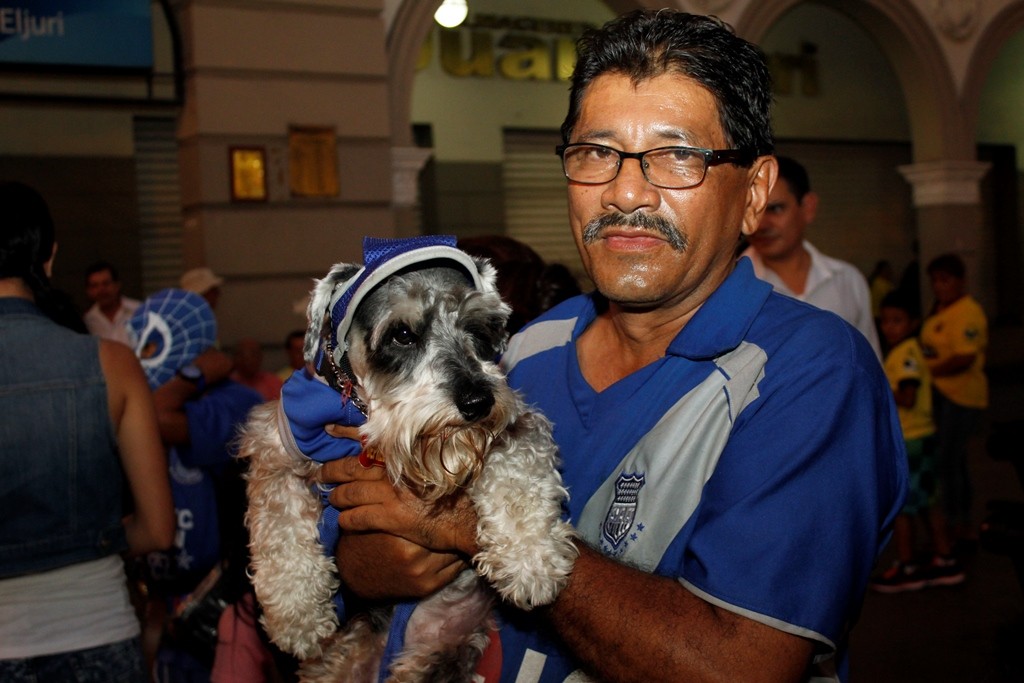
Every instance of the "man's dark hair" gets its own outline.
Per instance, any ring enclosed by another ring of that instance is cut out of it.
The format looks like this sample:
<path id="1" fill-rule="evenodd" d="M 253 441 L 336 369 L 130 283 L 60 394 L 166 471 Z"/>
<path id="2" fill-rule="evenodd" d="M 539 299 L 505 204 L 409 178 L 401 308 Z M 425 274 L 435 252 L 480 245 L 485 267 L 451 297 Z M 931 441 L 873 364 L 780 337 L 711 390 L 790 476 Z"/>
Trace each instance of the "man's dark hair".
<path id="1" fill-rule="evenodd" d="M 948 253 L 936 257 L 929 262 L 926 271 L 929 276 L 936 272 L 942 272 L 958 279 L 964 279 L 966 276 L 966 266 L 963 260 L 957 255 L 953 253 Z"/>
<path id="2" fill-rule="evenodd" d="M 283 347 L 287 350 L 290 346 L 293 339 L 297 339 L 304 340 L 305 336 L 305 331 L 300 329 L 296 329 L 289 332 L 285 338 Z"/>
<path id="3" fill-rule="evenodd" d="M 918 319 L 920 306 L 914 301 L 912 296 L 902 290 L 896 289 L 887 293 L 880 302 L 879 309 L 890 308 L 904 311 L 911 319 Z"/>
<path id="4" fill-rule="evenodd" d="M 101 260 L 93 263 L 88 266 L 85 271 L 85 276 L 86 282 L 93 274 L 105 271 L 110 271 L 111 279 L 115 282 L 120 282 L 120 278 L 119 273 L 114 265 L 106 261 Z"/>
<path id="5" fill-rule="evenodd" d="M 778 176 L 780 180 L 785 180 L 798 203 L 811 191 L 809 176 L 804 166 L 792 158 L 783 156 L 777 156 L 778 168 Z"/>
<path id="6" fill-rule="evenodd" d="M 563 143 L 569 143 L 580 113 L 583 98 L 590 83 L 599 76 L 608 73 L 623 74 L 636 83 L 667 73 L 674 73 L 689 77 L 708 90 L 716 98 L 720 120 L 729 147 L 754 149 L 758 155 L 770 154 L 774 147 L 770 116 L 771 100 L 771 81 L 764 54 L 758 47 L 736 36 L 731 27 L 716 18 L 663 9 L 659 10 L 638 10 L 610 21 L 601 28 L 588 30 L 577 43 L 577 60 L 571 82 L 569 110 L 561 129 Z"/>

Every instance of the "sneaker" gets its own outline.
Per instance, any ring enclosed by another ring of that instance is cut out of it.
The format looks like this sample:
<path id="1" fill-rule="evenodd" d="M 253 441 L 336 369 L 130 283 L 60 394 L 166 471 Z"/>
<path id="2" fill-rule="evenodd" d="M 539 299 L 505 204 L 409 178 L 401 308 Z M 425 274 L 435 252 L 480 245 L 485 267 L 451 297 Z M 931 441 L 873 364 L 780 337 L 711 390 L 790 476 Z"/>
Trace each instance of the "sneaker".
<path id="1" fill-rule="evenodd" d="M 963 583 L 966 579 L 966 575 L 962 566 L 954 557 L 936 555 L 932 560 L 929 567 L 924 570 L 925 577 L 927 586 L 954 586 Z"/>
<path id="2" fill-rule="evenodd" d="M 927 577 L 920 567 L 896 561 L 884 572 L 870 581 L 870 587 L 876 592 L 889 594 L 920 590 L 928 585 Z"/>

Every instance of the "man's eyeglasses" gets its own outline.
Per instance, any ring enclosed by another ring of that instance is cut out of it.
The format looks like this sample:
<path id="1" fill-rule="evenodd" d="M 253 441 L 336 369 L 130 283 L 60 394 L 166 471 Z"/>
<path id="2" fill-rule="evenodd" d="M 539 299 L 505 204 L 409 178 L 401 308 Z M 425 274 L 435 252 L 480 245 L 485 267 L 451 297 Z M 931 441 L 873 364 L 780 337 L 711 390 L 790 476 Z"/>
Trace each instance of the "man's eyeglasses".
<path id="1" fill-rule="evenodd" d="M 757 158 L 756 151 L 750 148 L 717 150 L 680 146 L 661 147 L 641 152 L 626 152 L 602 145 L 589 143 L 574 143 L 556 146 L 556 154 L 561 157 L 565 176 L 571 181 L 586 184 L 604 184 L 616 178 L 621 168 L 624 159 L 637 159 L 646 180 L 656 187 L 667 189 L 685 189 L 700 185 L 703 181 L 709 166 L 725 163 L 733 163 L 744 166 L 749 165 Z"/>

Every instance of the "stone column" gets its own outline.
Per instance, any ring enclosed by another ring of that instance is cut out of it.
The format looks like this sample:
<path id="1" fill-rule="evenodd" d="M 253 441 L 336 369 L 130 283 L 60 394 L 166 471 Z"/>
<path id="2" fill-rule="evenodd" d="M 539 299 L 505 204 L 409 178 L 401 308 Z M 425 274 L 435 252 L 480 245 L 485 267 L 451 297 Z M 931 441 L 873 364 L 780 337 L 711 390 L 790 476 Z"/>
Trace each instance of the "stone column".
<path id="1" fill-rule="evenodd" d="M 400 236 L 414 236 L 422 233 L 422 222 L 420 214 L 419 177 L 424 166 L 433 153 L 433 149 L 408 146 L 392 147 L 392 200 L 395 211 L 396 233 Z"/>
<path id="2" fill-rule="evenodd" d="M 944 253 L 953 252 L 961 256 L 967 266 L 968 288 L 989 312 L 995 304 L 992 240 L 981 201 L 981 183 L 991 164 L 972 160 L 940 160 L 901 166 L 897 169 L 912 186 L 917 219 L 918 257 L 921 269 L 921 289 L 925 313 L 931 305 L 932 297 L 925 269 L 932 258 Z"/>

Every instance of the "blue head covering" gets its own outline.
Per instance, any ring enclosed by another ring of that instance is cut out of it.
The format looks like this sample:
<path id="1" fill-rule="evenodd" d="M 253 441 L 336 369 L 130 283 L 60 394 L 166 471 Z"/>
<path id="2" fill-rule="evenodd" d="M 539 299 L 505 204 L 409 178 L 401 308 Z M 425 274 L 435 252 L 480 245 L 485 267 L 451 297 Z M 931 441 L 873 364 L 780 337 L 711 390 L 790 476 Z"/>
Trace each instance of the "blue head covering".
<path id="1" fill-rule="evenodd" d="M 346 336 L 351 324 L 354 312 L 364 297 L 387 278 L 402 270 L 416 266 L 421 269 L 437 265 L 455 266 L 464 272 L 470 285 L 477 290 L 494 291 L 493 278 L 489 280 L 481 275 L 479 268 L 471 256 L 456 247 L 456 237 L 449 235 L 429 235 L 409 238 L 392 239 L 365 237 L 363 243 L 364 266 L 351 278 L 336 289 L 331 298 L 330 307 L 332 334 L 332 347 L 344 350 Z"/>
<path id="2" fill-rule="evenodd" d="M 217 333 L 217 326 L 211 307 L 201 295 L 178 289 L 166 289 L 153 294 L 142 303 L 127 323 L 131 344 L 142 365 L 151 388 L 155 389 L 173 377 L 178 370 L 191 362 L 201 353 L 214 345 Z"/>

